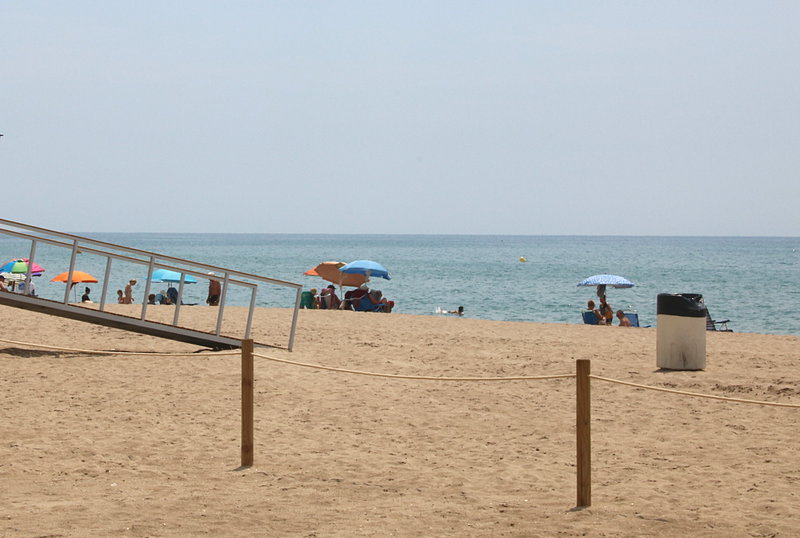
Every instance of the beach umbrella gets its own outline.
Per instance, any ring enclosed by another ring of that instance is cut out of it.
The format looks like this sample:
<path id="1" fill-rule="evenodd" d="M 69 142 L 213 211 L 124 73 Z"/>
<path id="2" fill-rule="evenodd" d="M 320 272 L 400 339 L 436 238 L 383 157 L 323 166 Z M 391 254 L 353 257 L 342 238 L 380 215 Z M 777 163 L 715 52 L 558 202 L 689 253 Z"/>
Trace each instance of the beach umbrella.
<path id="1" fill-rule="evenodd" d="M 164 269 L 158 269 L 153 272 L 151 279 L 151 282 L 162 283 L 160 282 L 179 283 L 181 280 L 181 273 L 175 271 Z M 197 280 L 193 276 L 186 274 L 184 280 L 184 282 L 188 284 L 197 283 Z"/>
<path id="2" fill-rule="evenodd" d="M 347 264 L 343 262 L 333 261 L 327 261 L 319 264 L 313 268 L 303 273 L 309 276 L 318 276 L 329 282 L 338 285 L 339 287 L 346 286 L 357 287 L 364 283 L 367 278 L 365 275 L 352 273 L 344 273 L 339 269 Z"/>
<path id="3" fill-rule="evenodd" d="M 387 269 L 378 263 L 370 260 L 357 260 L 347 264 L 340 269 L 341 272 L 351 274 L 358 274 L 365 275 L 368 279 L 371 277 L 378 277 L 390 280 L 390 277 Z"/>
<path id="4" fill-rule="evenodd" d="M 4 272 L 0 273 L 5 279 L 6 281 L 11 282 L 20 282 L 26 280 L 26 273 L 14 273 Z"/>
<path id="5" fill-rule="evenodd" d="M 634 283 L 621 276 L 610 274 L 598 274 L 587 278 L 581 281 L 576 285 L 580 287 L 584 286 L 588 287 L 597 286 L 597 295 L 604 303 L 606 295 L 605 293 L 606 287 L 623 288 L 630 288 L 634 286 Z"/>
<path id="6" fill-rule="evenodd" d="M 609 274 L 599 274 L 587 278 L 579 282 L 577 286 L 608 286 L 616 288 L 630 288 L 634 286 L 634 283 L 621 276 Z"/>
<path id="7" fill-rule="evenodd" d="M 0 266 L 0 273 L 27 274 L 29 265 L 29 259 L 25 258 L 15 258 Z M 41 276 L 45 269 L 33 262 L 32 276 Z"/>
<path id="8" fill-rule="evenodd" d="M 99 280 L 90 274 L 80 271 L 74 270 L 72 277 L 72 286 L 75 293 L 75 298 L 77 302 L 77 291 L 74 287 L 75 284 L 80 283 L 97 283 Z M 64 272 L 51 279 L 51 282 L 67 282 L 69 278 L 69 272 Z"/>
<path id="9" fill-rule="evenodd" d="M 96 283 L 99 281 L 95 277 L 90 274 L 81 271 L 75 270 L 73 273 L 72 284 L 81 283 Z M 69 277 L 69 272 L 64 272 L 51 279 L 51 282 L 62 282 L 66 283 Z"/>

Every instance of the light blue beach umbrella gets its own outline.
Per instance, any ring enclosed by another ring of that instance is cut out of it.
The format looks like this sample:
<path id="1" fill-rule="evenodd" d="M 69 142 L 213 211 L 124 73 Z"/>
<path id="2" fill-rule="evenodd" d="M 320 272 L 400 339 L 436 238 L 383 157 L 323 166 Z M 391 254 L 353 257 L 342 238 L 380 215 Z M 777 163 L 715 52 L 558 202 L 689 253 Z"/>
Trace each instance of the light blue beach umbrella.
<path id="1" fill-rule="evenodd" d="M 387 269 L 378 263 L 370 260 L 357 260 L 352 262 L 351 262 L 340 268 L 340 272 L 348 274 L 361 274 L 367 276 L 367 278 L 374 277 L 378 277 L 390 280 L 390 277 Z"/>
<path id="2" fill-rule="evenodd" d="M 151 279 L 151 282 L 158 282 L 179 283 L 181 279 L 181 273 L 175 271 L 164 269 L 158 269 L 153 272 Z M 192 276 L 187 274 L 185 277 L 184 282 L 188 284 L 191 283 L 195 283 L 198 281 Z"/>
<path id="3" fill-rule="evenodd" d="M 617 288 L 630 288 L 634 286 L 634 283 L 618 275 L 606 274 L 599 274 L 587 278 L 579 282 L 576 286 L 598 286 L 602 285 Z"/>

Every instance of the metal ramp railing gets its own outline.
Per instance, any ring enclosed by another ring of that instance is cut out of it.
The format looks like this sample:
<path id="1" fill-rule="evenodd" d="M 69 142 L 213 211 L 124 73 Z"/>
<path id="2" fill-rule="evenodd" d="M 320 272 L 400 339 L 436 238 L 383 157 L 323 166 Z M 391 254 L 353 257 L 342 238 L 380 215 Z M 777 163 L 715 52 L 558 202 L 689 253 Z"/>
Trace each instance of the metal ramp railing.
<path id="1" fill-rule="evenodd" d="M 276 286 L 290 292 L 287 302 L 294 302 L 286 348 L 291 351 L 293 346 L 303 285 L 295 283 L 188 260 L 51 230 L 0 218 L 0 236 L 29 243 L 28 270 L 21 283 L 25 293 L 0 293 L 0 304 L 93 323 L 135 332 L 217 348 L 239 348 L 243 339 L 250 339 L 260 290 Z M 188 276 L 203 280 L 217 280 L 221 285 L 219 303 L 214 309 L 208 308 L 208 315 L 216 315 L 215 328 L 211 330 L 194 328 L 181 323 L 181 314 Z M 108 305 L 109 288 L 114 261 L 146 269 L 145 287 L 140 311 L 128 309 L 123 313 Z M 69 258 L 64 294 L 56 299 L 27 294 L 28 290 L 32 290 L 33 266 L 43 245 L 50 250 L 50 260 Z M 79 254 L 90 254 L 97 260 L 105 260 L 100 304 L 69 303 Z M 148 303 L 154 271 L 160 269 L 180 273 L 177 292 L 179 299 L 174 305 L 171 321 L 148 318 Z M 248 306 L 243 329 L 232 334 L 223 334 L 223 322 L 227 300 L 234 291 Z M 272 346 L 262 342 L 254 342 L 258 346 Z"/>

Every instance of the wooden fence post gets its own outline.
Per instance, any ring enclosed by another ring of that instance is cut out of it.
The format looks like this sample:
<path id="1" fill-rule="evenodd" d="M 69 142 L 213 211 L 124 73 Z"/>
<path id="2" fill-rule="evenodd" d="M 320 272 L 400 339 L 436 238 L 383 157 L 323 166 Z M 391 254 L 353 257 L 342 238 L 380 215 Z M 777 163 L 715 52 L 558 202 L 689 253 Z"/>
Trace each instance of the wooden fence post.
<path id="1" fill-rule="evenodd" d="M 591 506 L 591 408 L 590 385 L 590 360 L 576 360 L 576 426 L 577 448 L 576 452 L 577 460 L 577 506 L 582 507 Z"/>
<path id="2" fill-rule="evenodd" d="M 254 415 L 253 411 L 254 399 L 254 359 L 253 355 L 254 343 L 252 339 L 243 339 L 241 348 L 242 354 L 242 410 L 241 414 L 242 424 L 241 455 L 241 467 L 248 467 L 253 465 L 254 443 Z"/>

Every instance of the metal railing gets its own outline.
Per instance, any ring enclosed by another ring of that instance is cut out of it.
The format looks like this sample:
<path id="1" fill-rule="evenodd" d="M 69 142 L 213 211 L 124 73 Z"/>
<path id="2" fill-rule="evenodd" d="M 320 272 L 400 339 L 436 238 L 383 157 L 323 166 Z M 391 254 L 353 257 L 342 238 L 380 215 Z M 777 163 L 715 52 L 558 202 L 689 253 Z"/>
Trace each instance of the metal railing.
<path id="1" fill-rule="evenodd" d="M 140 324 L 147 324 L 148 299 L 154 271 L 164 269 L 181 273 L 177 297 L 183 298 L 186 279 L 189 275 L 210 280 L 212 272 L 215 280 L 222 281 L 214 335 L 224 341 L 250 339 L 259 284 L 268 284 L 296 290 L 289 340 L 287 347 L 290 351 L 293 347 L 302 289 L 301 284 L 276 279 L 133 248 L 25 224 L 0 218 L 0 225 L 9 228 L 0 228 L 0 234 L 30 241 L 28 269 L 25 279 L 24 291 L 31 291 L 31 282 L 38 245 L 45 244 L 70 250 L 70 260 L 63 301 L 58 301 L 62 307 L 73 307 L 69 302 L 69 296 L 73 283 L 78 253 L 86 253 L 104 257 L 106 261 L 100 302 L 96 311 L 99 317 L 115 316 L 124 317 L 106 311 L 110 278 L 113 261 L 122 261 L 147 267 L 147 274 L 144 296 L 139 317 Z M 230 289 L 233 285 L 249 291 L 249 308 L 243 336 L 233 339 L 221 335 L 226 302 Z M 178 331 L 192 330 L 180 326 L 181 302 L 180 298 L 176 303 L 171 325 Z M 37 299 L 27 294 L 21 302 L 29 303 Z"/>

